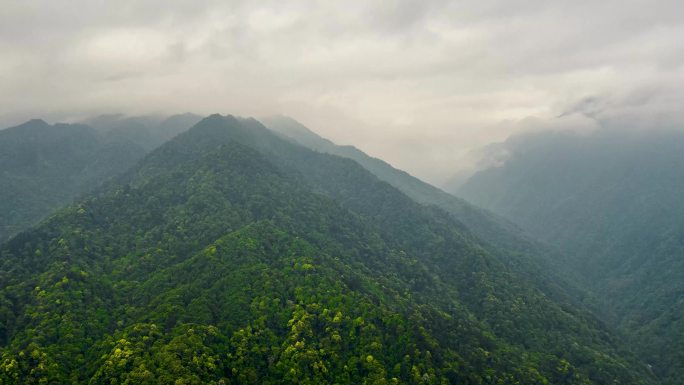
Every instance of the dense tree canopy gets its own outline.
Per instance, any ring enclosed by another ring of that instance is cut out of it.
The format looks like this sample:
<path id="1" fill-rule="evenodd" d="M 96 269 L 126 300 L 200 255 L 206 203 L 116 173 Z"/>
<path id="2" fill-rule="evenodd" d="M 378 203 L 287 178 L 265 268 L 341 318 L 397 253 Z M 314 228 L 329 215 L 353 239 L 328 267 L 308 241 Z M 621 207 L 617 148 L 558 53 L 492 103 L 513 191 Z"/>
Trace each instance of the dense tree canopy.
<path id="1" fill-rule="evenodd" d="M 110 140 L 88 126 L 61 124 L 51 126 L 41 120 L 33 120 L 19 126 L 0 130 L 0 223 L 0 242 L 35 223 L 55 210 L 79 197 L 109 178 L 124 171 L 143 157 L 144 153 L 142 148 L 128 140 Z"/>

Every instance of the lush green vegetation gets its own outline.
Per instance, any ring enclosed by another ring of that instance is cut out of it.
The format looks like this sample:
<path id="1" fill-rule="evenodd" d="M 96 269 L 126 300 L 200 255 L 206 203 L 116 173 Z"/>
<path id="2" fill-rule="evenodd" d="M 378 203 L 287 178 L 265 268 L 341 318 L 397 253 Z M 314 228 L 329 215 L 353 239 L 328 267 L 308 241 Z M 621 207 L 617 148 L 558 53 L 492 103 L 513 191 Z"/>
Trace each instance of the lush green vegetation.
<path id="1" fill-rule="evenodd" d="M 559 251 L 536 240 L 506 219 L 495 215 L 418 179 L 403 171 L 396 169 L 382 160 L 370 156 L 352 146 L 341 146 L 321 137 L 292 118 L 284 116 L 275 116 L 264 120 L 266 126 L 285 139 L 319 152 L 331 154 L 352 159 L 369 171 L 379 179 L 390 184 L 420 204 L 437 207 L 452 215 L 452 219 L 462 224 L 475 236 L 488 244 L 487 250 L 499 256 L 501 261 L 526 279 L 543 288 L 545 293 L 558 301 L 572 301 L 576 304 L 581 303 L 593 309 L 597 307 L 597 301 L 575 281 L 566 278 L 556 266 L 561 259 Z M 334 188 L 328 190 L 335 194 L 339 190 Z"/>
<path id="2" fill-rule="evenodd" d="M 4 182 L 0 186 L 0 242 L 35 223 L 57 209 L 90 191 L 105 181 L 125 171 L 143 157 L 145 153 L 194 125 L 200 118 L 192 113 L 166 117 L 128 117 L 121 115 L 106 115 L 87 120 L 88 125 L 76 124 L 63 124 L 49 125 L 41 120 L 33 120 L 19 126 L 0 130 L 0 173 Z"/>
<path id="3" fill-rule="evenodd" d="M 281 116 L 264 119 L 264 124 L 270 129 L 287 139 L 319 152 L 327 153 L 355 160 L 379 179 L 392 185 L 417 202 L 426 205 L 436 206 L 453 215 L 454 219 L 462 223 L 472 232 L 489 243 L 504 249 L 533 254 L 539 257 L 552 252 L 542 245 L 535 242 L 518 228 L 502 218 L 496 216 L 453 195 L 447 193 L 401 170 L 396 169 L 382 160 L 368 155 L 356 148 L 348 145 L 340 146 L 318 135 L 292 118 Z"/>
<path id="4" fill-rule="evenodd" d="M 124 171 L 140 159 L 144 153 L 143 149 L 129 141 L 107 139 L 88 126 L 60 124 L 51 126 L 40 120 L 33 120 L 16 127 L 0 130 L 0 222 L 0 242 L 33 224 L 55 210 L 95 187 L 108 178 Z"/>
<path id="5" fill-rule="evenodd" d="M 547 287 L 525 279 L 501 254 L 475 238 L 450 215 L 438 209 L 421 206 L 353 161 L 312 151 L 277 138 L 257 122 L 213 115 L 158 149 L 123 176 L 101 188 L 98 194 L 64 209 L 33 229 L 19 234 L 0 248 L 0 383 L 185 384 L 327 383 L 350 384 L 560 384 L 653 383 L 646 367 L 633 358 L 600 322 L 583 310 L 546 294 Z"/>
<path id="6" fill-rule="evenodd" d="M 503 149 L 514 155 L 503 167 L 486 170 L 475 175 L 461 190 L 463 196 L 516 222 L 537 237 L 563 250 L 568 255 L 559 266 L 593 292 L 602 302 L 603 316 L 631 338 L 632 344 L 640 354 L 667 383 L 684 385 L 684 236 L 684 205 L 682 201 L 684 186 L 684 134 L 674 131 L 638 132 L 602 130 L 587 137 L 564 133 L 530 135 L 510 140 Z"/>

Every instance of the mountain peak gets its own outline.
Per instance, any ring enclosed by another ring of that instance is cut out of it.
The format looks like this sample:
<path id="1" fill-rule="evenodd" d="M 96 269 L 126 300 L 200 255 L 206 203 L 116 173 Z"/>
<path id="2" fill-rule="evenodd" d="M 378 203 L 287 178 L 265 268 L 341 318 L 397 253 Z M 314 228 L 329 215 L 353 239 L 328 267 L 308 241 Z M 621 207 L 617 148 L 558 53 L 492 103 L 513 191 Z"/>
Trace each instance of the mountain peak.
<path id="1" fill-rule="evenodd" d="M 33 118 L 35 119 L 31 119 L 24 123 L 16 127 L 29 128 L 46 128 L 51 126 L 47 123 L 47 122 L 42 119 L 38 118 Z"/>
<path id="2" fill-rule="evenodd" d="M 323 138 L 292 117 L 284 115 L 273 115 L 265 118 L 261 118 L 261 120 L 265 126 L 274 131 L 299 140 L 305 137 L 312 138 L 323 139 Z"/>
<path id="3" fill-rule="evenodd" d="M 202 121 L 215 120 L 221 120 L 225 117 L 224 116 L 218 113 L 213 113 L 203 119 L 202 120 Z"/>
<path id="4" fill-rule="evenodd" d="M 36 124 L 43 125 L 47 125 L 49 124 L 42 119 L 40 118 L 33 118 L 35 119 L 31 119 L 24 124 Z"/>

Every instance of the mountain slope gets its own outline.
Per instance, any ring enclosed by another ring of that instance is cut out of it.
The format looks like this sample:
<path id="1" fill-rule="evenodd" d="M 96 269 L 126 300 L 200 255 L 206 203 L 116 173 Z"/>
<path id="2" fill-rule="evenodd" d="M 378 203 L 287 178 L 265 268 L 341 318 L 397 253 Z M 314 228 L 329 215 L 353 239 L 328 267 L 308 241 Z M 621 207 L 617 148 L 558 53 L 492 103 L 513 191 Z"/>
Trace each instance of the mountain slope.
<path id="1" fill-rule="evenodd" d="M 576 305 L 595 307 L 597 302 L 584 290 L 567 279 L 557 265 L 564 260 L 563 256 L 555 249 L 536 241 L 521 229 L 505 219 L 473 205 L 416 178 L 401 170 L 396 169 L 382 160 L 371 157 L 352 146 L 339 146 L 313 132 L 292 118 L 281 116 L 264 119 L 266 126 L 288 141 L 299 144 L 318 152 L 331 154 L 354 160 L 381 180 L 387 182 L 420 204 L 437 207 L 452 215 L 452 218 L 461 223 L 482 243 L 486 243 L 488 251 L 497 255 L 507 266 L 534 283 L 555 300 L 563 302 L 572 302 Z M 341 190 L 331 188 L 332 193 L 337 193 Z"/>
<path id="2" fill-rule="evenodd" d="M 2 357 L 0 376 L 7 383 L 37 383 L 39 378 L 57 382 L 124 383 L 404 383 L 411 384 L 438 383 L 651 383 L 649 374 L 594 317 L 567 304 L 553 302 L 484 249 L 452 217 L 436 209 L 418 205 L 390 185 L 380 181 L 353 161 L 310 151 L 277 138 L 256 121 L 213 115 L 152 153 L 120 179 L 103 187 L 99 194 L 63 210 L 33 230 L 21 234 L 0 248 L 0 318 Z"/>
<path id="3" fill-rule="evenodd" d="M 682 197 L 684 187 L 684 133 L 672 131 L 647 132 L 613 131 L 603 130 L 588 136 L 580 136 L 566 133 L 538 134 L 511 139 L 504 147 L 512 156 L 503 167 L 486 170 L 472 177 L 461 189 L 462 196 L 518 223 L 533 235 L 566 251 L 570 257 L 565 262 L 566 269 L 603 301 L 603 307 L 611 320 L 631 336 L 647 361 L 653 365 L 654 370 L 673 384 L 681 384 L 684 377 L 684 293 L 684 244 L 682 236 L 684 228 L 684 208 Z"/>
<path id="4" fill-rule="evenodd" d="M 537 244 L 523 232 L 511 223 L 496 217 L 490 213 L 418 179 L 403 171 L 396 169 L 382 160 L 372 157 L 352 146 L 340 146 L 318 135 L 292 118 L 281 116 L 267 118 L 262 121 L 270 129 L 286 138 L 313 150 L 352 159 L 357 162 L 372 173 L 378 178 L 392 185 L 417 202 L 423 204 L 436 206 L 452 214 L 473 232 L 487 242 L 505 249 L 521 252 L 534 252 L 540 254 L 548 254 L 549 250 L 544 249 L 542 245 Z"/>
<path id="5" fill-rule="evenodd" d="M 0 130 L 0 175 L 2 179 L 0 186 L 0 241 L 30 226 L 54 210 L 93 188 L 103 181 L 125 170 L 143 157 L 143 149 L 130 142 L 107 140 L 90 127 L 78 125 L 59 124 L 52 126 L 41 120 L 33 120 L 19 126 Z"/>

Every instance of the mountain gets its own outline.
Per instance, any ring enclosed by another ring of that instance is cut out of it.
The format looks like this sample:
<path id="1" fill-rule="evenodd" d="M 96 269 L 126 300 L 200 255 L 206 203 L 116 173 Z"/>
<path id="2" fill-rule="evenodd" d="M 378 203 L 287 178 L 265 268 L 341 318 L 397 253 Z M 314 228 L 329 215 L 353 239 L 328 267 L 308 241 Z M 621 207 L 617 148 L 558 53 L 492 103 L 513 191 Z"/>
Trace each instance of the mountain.
<path id="1" fill-rule="evenodd" d="M 375 175 L 379 179 L 392 185 L 420 204 L 436 206 L 450 213 L 473 232 L 486 241 L 506 249 L 527 252 L 533 251 L 542 254 L 549 253 L 541 245 L 536 243 L 519 228 L 506 220 L 439 189 L 410 175 L 404 171 L 396 169 L 381 159 L 373 158 L 353 146 L 343 145 L 337 145 L 329 140 L 321 137 L 294 119 L 284 116 L 274 116 L 262 120 L 266 126 L 286 139 L 316 151 L 336 155 L 354 160 Z"/>
<path id="2" fill-rule="evenodd" d="M 556 300 L 571 301 L 594 307 L 597 301 L 577 285 L 566 279 L 557 265 L 564 258 L 557 250 L 537 241 L 516 225 L 505 219 L 418 179 L 403 171 L 393 167 L 384 161 L 370 156 L 352 146 L 341 146 L 321 137 L 294 119 L 286 116 L 273 116 L 262 120 L 267 127 L 284 139 L 322 153 L 331 154 L 354 160 L 381 180 L 387 182 L 420 204 L 437 207 L 452 215 L 452 219 L 461 223 L 475 236 L 487 244 L 490 252 L 498 255 L 504 263 L 538 285 L 545 287 L 545 292 Z"/>
<path id="3" fill-rule="evenodd" d="M 569 257 L 564 261 L 565 269 L 602 301 L 605 316 L 632 338 L 632 342 L 657 373 L 672 384 L 684 384 L 684 257 L 684 172 L 684 132 L 663 130 L 648 132 L 604 129 L 589 135 L 579 135 L 568 133 L 540 133 L 513 138 L 503 145 L 502 150 L 508 153 L 509 159 L 503 166 L 482 171 L 471 178 L 459 192 L 465 198 L 513 221 L 538 238 L 563 250 Z"/>
<path id="4" fill-rule="evenodd" d="M 4 182 L 0 187 L 0 242 L 42 219 L 54 210 L 93 189 L 108 179 L 124 171 L 143 157 L 145 153 L 191 127 L 200 120 L 199 116 L 191 114 L 181 114 L 168 117 L 128 117 L 118 114 L 100 116 L 87 120 L 87 124 L 63 124 L 49 125 L 41 120 L 33 120 L 18 126 L 0 130 L 0 173 Z"/>
<path id="5" fill-rule="evenodd" d="M 83 123 L 95 128 L 106 136 L 111 139 L 132 141 L 149 151 L 153 149 L 196 124 L 202 117 L 189 113 L 166 116 L 128 116 L 121 114 L 114 114 L 102 115 L 84 120 Z"/>
<path id="6" fill-rule="evenodd" d="M 397 384 L 558 384 L 655 383 L 646 366 L 635 359 L 600 321 L 582 309 L 550 299 L 541 288 L 521 277 L 449 214 L 438 208 L 420 205 L 352 160 L 317 152 L 279 138 L 255 120 L 213 115 L 155 150 L 125 174 L 101 187 L 98 193 L 58 212 L 40 225 L 11 239 L 0 247 L 0 379 L 3 383 L 180 384 L 276 384 L 280 383 Z"/>
<path id="7" fill-rule="evenodd" d="M 0 130 L 0 175 L 2 179 L 0 186 L 0 242 L 35 223 L 56 209 L 64 205 L 93 188 L 108 178 L 121 172 L 143 157 L 144 150 L 131 142 L 109 140 L 88 126 L 64 124 L 49 125 L 41 120 L 32 120 L 18 126 Z"/>

